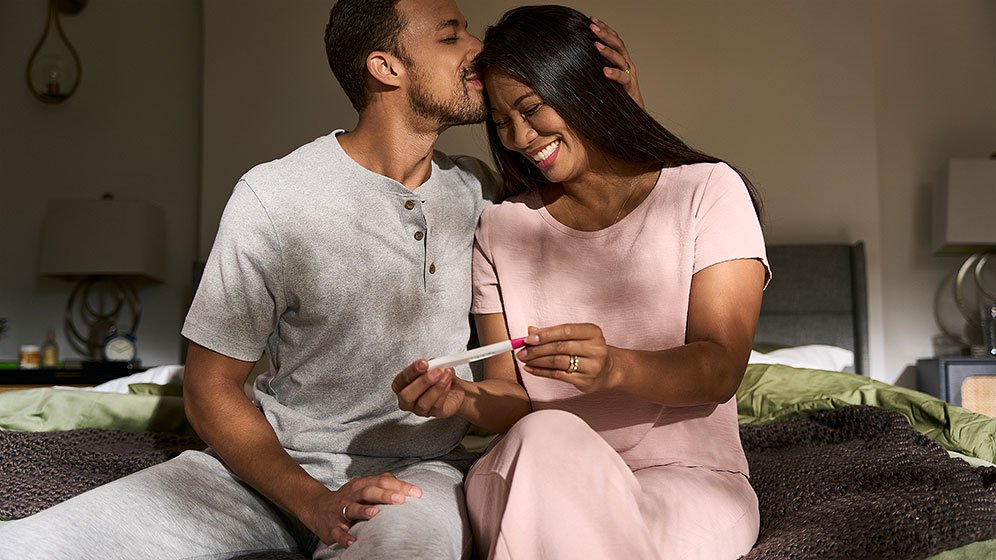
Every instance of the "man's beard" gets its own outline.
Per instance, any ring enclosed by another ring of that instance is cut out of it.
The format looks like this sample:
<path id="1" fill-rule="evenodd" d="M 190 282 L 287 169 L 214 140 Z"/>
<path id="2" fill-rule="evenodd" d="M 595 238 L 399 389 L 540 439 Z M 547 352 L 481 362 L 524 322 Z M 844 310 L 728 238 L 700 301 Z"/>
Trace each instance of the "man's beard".
<path id="1" fill-rule="evenodd" d="M 412 109 L 417 116 L 438 124 L 440 128 L 445 128 L 459 125 L 480 123 L 486 118 L 486 113 L 483 95 L 477 92 L 471 92 L 466 80 L 462 81 L 458 87 L 447 100 L 434 99 L 423 87 L 424 81 L 421 73 L 415 72 L 409 90 L 409 102 Z"/>

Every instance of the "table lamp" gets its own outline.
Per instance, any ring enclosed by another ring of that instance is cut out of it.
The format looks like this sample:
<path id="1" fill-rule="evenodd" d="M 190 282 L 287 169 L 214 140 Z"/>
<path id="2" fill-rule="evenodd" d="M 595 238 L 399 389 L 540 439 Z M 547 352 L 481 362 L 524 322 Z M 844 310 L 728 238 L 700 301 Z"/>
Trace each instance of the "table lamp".
<path id="1" fill-rule="evenodd" d="M 996 355 L 996 279 L 996 271 L 990 270 L 996 262 L 996 159 L 952 159 L 948 164 L 946 173 L 935 189 L 933 205 L 933 248 L 936 255 L 969 255 L 955 274 L 953 296 L 959 310 L 968 323 L 964 333 L 953 333 L 944 327 L 938 315 L 938 307 L 935 299 L 935 316 L 942 331 L 948 336 L 971 345 L 974 353 Z"/>
<path id="2" fill-rule="evenodd" d="M 65 308 L 64 325 L 66 338 L 76 351 L 90 359 L 103 360 L 105 337 L 116 331 L 132 337 L 138 326 L 141 315 L 141 305 L 134 281 L 161 281 L 165 275 L 165 220 L 161 209 L 147 202 L 134 200 L 118 200 L 106 193 L 100 200 L 54 200 L 47 203 L 41 241 L 39 273 L 43 276 L 77 281 Z"/>

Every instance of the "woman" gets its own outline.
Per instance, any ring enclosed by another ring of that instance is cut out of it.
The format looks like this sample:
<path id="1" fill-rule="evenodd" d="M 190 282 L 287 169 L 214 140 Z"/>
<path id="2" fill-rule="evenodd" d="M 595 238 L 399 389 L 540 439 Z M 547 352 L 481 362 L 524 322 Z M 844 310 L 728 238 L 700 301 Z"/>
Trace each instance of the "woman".
<path id="1" fill-rule="evenodd" d="M 480 426 L 504 433 L 472 468 L 464 484 L 479 558 L 738 558 L 756 541 L 759 522 L 757 499 L 747 480 L 748 466 L 740 444 L 734 395 L 745 370 L 768 272 L 758 215 L 760 206 L 751 186 L 730 166 L 688 147 L 638 106 L 619 84 L 611 84 L 592 71 L 603 64 L 586 16 L 566 7 L 543 6 L 514 9 L 486 33 L 480 64 L 491 113 L 487 126 L 492 153 L 505 183 L 504 202 L 484 210 L 476 237 L 473 308 L 481 344 L 527 335 L 526 348 L 487 360 L 484 381 L 470 384 L 437 369 L 424 374 L 435 387 L 407 409 L 435 417 L 457 414 Z"/>
<path id="2" fill-rule="evenodd" d="M 758 532 L 757 500 L 747 480 L 748 468 L 739 440 L 734 396 L 747 362 L 768 271 L 753 189 L 729 166 L 688 147 L 640 108 L 618 85 L 589 78 L 589 68 L 600 63 L 585 16 L 569 8 L 546 6 L 515 9 L 487 32 L 479 62 L 492 112 L 487 127 L 492 153 L 505 183 L 507 201 L 486 210 L 479 226 L 474 267 L 474 307 L 482 344 L 528 333 L 527 346 L 516 354 L 520 371 L 509 354 L 486 363 L 487 379 L 521 380 L 533 412 L 518 420 L 472 469 L 466 481 L 468 508 L 482 558 L 736 558 L 750 550 Z"/>

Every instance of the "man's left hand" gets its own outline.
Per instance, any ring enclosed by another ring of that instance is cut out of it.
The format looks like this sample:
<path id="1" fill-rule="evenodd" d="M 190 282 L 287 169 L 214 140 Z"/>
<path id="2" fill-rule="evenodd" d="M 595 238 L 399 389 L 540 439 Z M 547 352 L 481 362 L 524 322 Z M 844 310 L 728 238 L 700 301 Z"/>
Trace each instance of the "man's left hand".
<path id="1" fill-rule="evenodd" d="M 400 409 L 425 417 L 447 418 L 456 414 L 460 409 L 466 394 L 462 387 L 465 382 L 456 376 L 455 371 L 451 368 L 435 369 L 429 370 L 427 360 L 418 360 L 397 375 L 392 382 L 392 390 L 398 397 L 398 405 Z"/>

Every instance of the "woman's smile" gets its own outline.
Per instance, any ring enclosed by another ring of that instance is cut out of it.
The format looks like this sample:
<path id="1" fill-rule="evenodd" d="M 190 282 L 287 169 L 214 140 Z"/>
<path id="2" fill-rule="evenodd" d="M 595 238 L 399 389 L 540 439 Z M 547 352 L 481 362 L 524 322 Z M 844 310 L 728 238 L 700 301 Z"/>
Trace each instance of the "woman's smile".
<path id="1" fill-rule="evenodd" d="M 540 169 L 549 168 L 554 162 L 559 152 L 561 141 L 559 140 L 555 140 L 539 150 L 532 151 L 528 154 L 531 158 Z"/>

